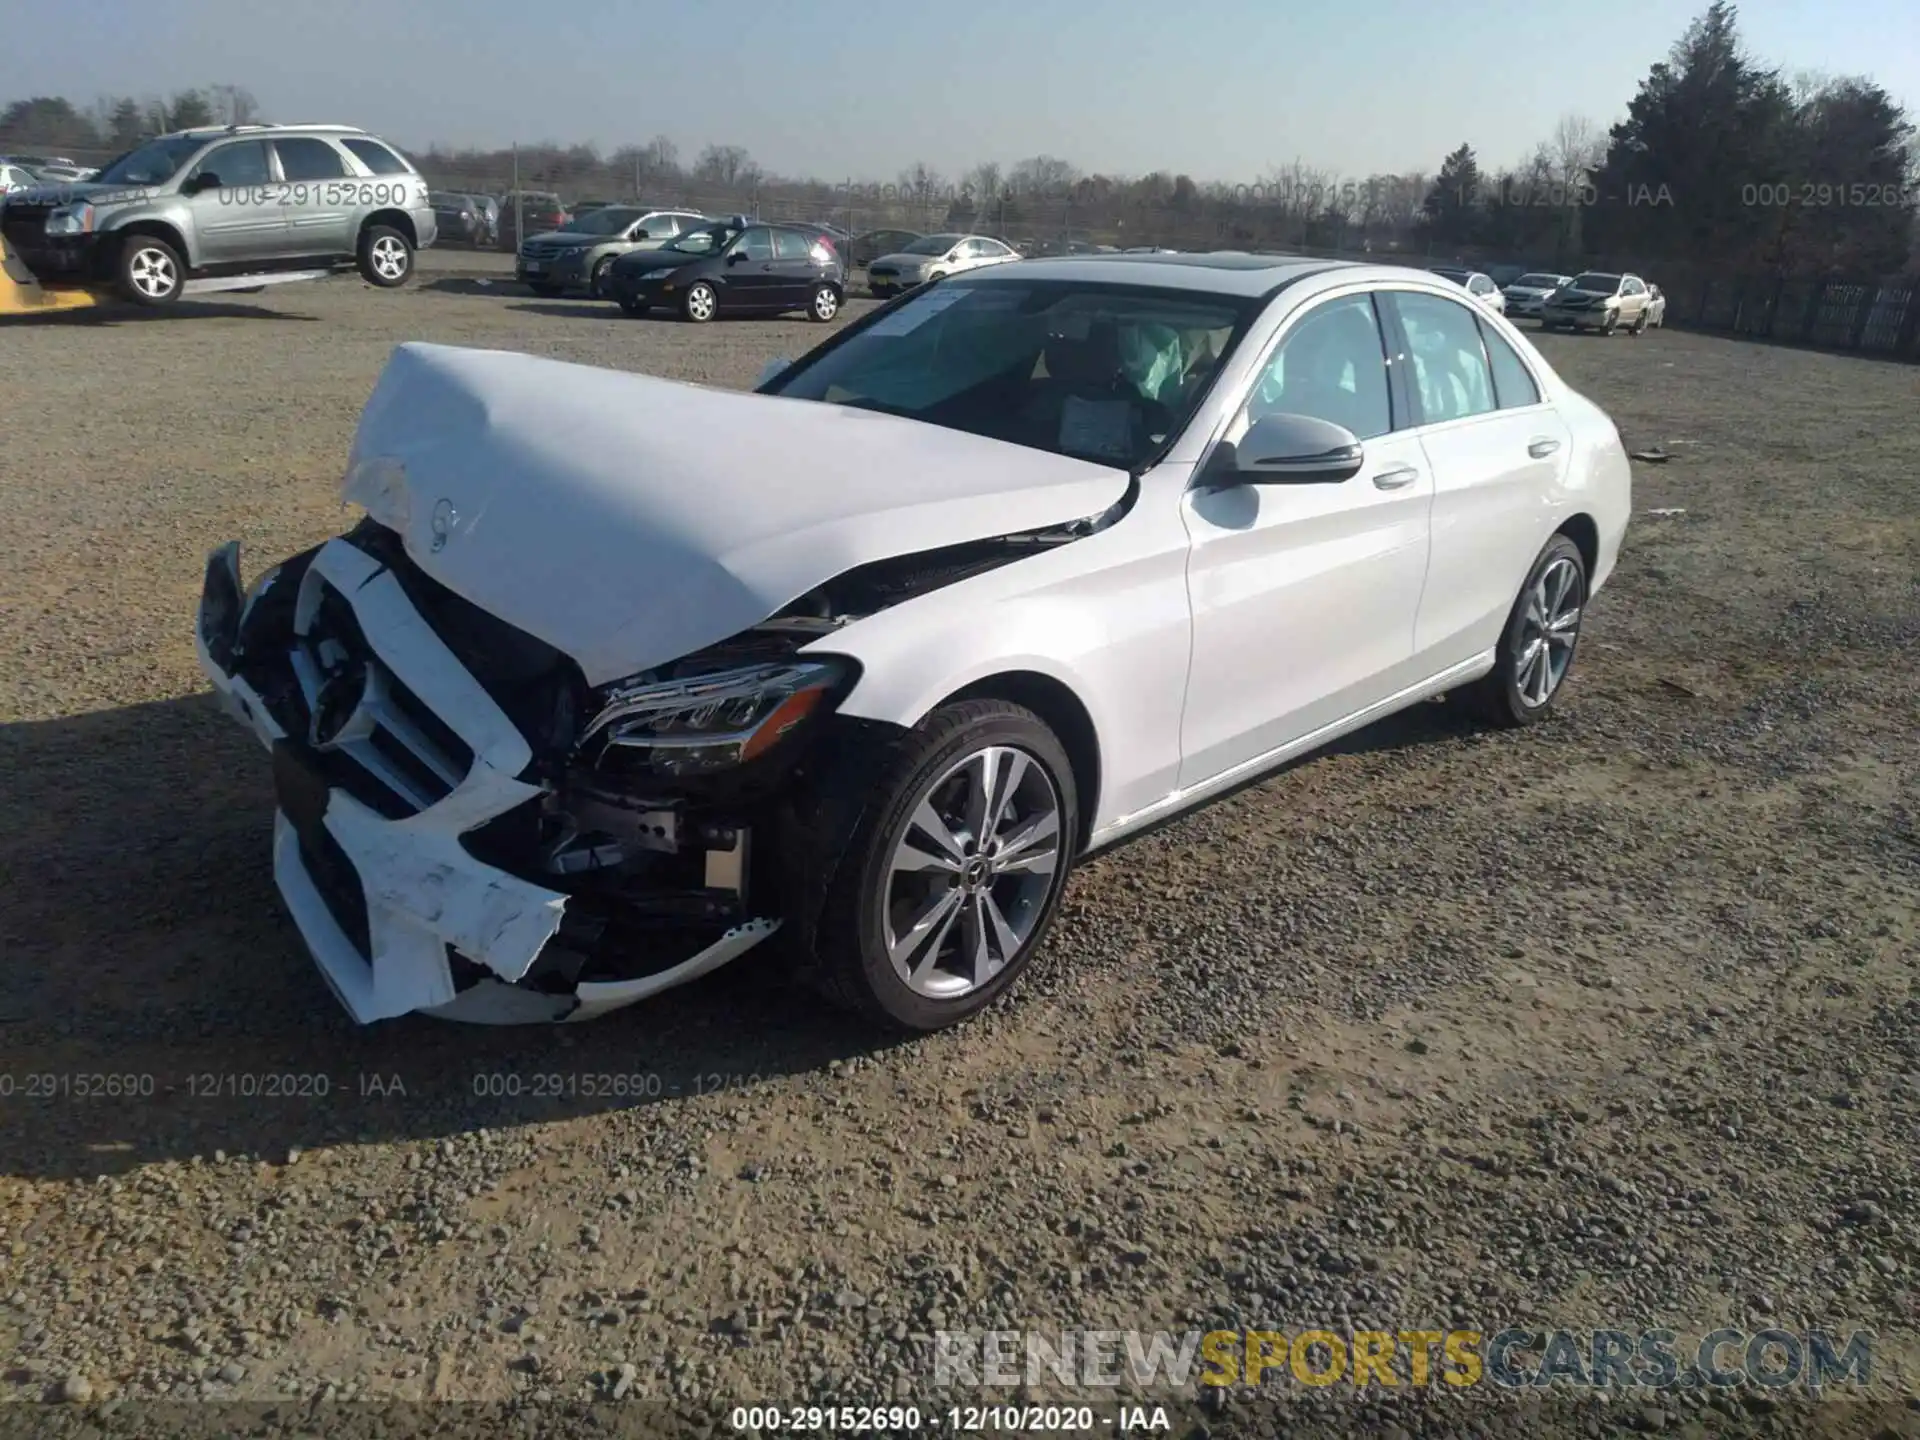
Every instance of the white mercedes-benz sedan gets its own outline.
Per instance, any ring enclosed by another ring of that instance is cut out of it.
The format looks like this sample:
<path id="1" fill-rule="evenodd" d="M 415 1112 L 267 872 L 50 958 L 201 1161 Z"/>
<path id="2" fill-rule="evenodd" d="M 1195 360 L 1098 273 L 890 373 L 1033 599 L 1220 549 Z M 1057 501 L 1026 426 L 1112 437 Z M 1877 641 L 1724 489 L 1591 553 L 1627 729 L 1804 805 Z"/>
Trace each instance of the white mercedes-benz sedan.
<path id="1" fill-rule="evenodd" d="M 1004 992 L 1035 954 L 1077 859 L 1389 713 L 1443 694 L 1505 727 L 1542 720 L 1567 681 L 1586 609 L 1613 569 L 1630 512 L 1630 466 L 1615 427 L 1501 317 L 1427 272 L 1255 255 L 1111 256 L 1020 262 L 935 282 L 861 318 L 744 394 L 508 353 L 409 343 L 394 353 L 360 421 L 342 493 L 366 512 L 354 529 L 242 583 L 236 541 L 210 556 L 195 633 L 201 662 L 224 704 L 272 752 L 275 874 L 286 904 L 328 984 L 361 1023 L 415 1011 L 490 1023 L 586 1019 L 716 969 L 775 933 L 795 970 L 824 994 L 884 1024 L 926 1032 L 964 1020 Z"/>

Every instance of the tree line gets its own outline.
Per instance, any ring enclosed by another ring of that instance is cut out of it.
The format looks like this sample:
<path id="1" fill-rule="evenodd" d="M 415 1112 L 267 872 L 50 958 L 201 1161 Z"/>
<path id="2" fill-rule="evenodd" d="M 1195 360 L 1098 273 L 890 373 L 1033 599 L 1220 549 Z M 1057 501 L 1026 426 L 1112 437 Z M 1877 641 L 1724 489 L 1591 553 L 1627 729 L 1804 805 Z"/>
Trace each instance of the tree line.
<path id="1" fill-rule="evenodd" d="M 1920 149 L 1905 109 L 1871 79 L 1787 73 L 1752 57 L 1740 40 L 1735 6 L 1715 0 L 1642 81 L 1623 118 L 1608 129 L 1573 114 L 1514 163 L 1487 167 L 1469 143 L 1452 149 L 1433 172 L 1347 176 L 1297 160 L 1247 183 L 1201 180 L 1183 173 L 1089 174 L 1055 155 L 980 164 L 951 178 L 920 162 L 887 181 L 782 176 L 766 170 L 742 144 L 708 143 L 689 156 L 666 134 L 604 153 L 592 145 L 531 144 L 511 151 L 429 147 L 414 153 L 424 173 L 442 188 L 502 192 L 516 177 L 524 188 L 559 191 L 567 200 L 628 198 L 840 219 L 856 227 L 983 228 L 1020 243 L 1061 237 L 1194 248 L 1294 249 L 1512 261 L 1569 270 L 1591 260 L 1638 266 L 1679 261 L 1751 271 L 1885 275 L 1914 267 L 1916 185 L 1920 185 Z M 17 101 L 0 110 L 0 151 L 118 152 L 160 131 L 260 118 L 255 98 L 241 86 L 218 85 L 161 98 L 108 97 L 87 108 L 53 96 Z"/>

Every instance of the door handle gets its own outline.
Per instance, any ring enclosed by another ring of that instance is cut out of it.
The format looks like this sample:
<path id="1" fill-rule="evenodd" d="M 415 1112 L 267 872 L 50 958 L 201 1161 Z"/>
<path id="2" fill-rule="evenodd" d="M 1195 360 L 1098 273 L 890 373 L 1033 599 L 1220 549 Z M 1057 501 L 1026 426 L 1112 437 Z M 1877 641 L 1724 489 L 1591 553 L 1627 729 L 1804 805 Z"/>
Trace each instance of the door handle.
<path id="1" fill-rule="evenodd" d="M 1557 452 L 1560 448 L 1560 442 L 1556 439 L 1542 437 L 1532 440 L 1528 447 L 1528 454 L 1533 458 L 1538 459 L 1545 458 Z"/>
<path id="2" fill-rule="evenodd" d="M 1410 465 L 1398 465 L 1376 473 L 1372 480 L 1376 488 L 1384 490 L 1397 490 L 1413 484 L 1419 477 L 1419 471 Z"/>

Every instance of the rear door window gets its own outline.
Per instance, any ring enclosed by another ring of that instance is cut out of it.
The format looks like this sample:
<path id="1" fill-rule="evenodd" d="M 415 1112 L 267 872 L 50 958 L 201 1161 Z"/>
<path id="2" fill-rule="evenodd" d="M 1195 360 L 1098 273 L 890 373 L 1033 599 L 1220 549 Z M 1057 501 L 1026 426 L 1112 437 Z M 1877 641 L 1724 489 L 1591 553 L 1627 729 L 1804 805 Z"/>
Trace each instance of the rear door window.
<path id="1" fill-rule="evenodd" d="M 279 156 L 284 179 L 289 182 L 309 182 L 344 178 L 348 172 L 341 154 L 325 141 L 309 137 L 278 138 L 274 143 Z"/>

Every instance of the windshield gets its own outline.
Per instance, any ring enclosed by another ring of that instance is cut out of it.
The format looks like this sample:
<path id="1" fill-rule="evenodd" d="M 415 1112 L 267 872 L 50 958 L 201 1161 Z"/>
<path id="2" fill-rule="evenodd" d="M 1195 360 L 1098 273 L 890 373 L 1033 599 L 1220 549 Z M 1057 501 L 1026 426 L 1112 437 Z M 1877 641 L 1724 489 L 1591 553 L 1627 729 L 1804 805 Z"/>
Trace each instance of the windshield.
<path id="1" fill-rule="evenodd" d="M 879 411 L 1038 449 L 1131 469 L 1144 467 L 1173 442 L 1258 307 L 1258 300 L 1137 287 L 1058 282 L 938 284 L 769 381 L 767 393 Z"/>
<path id="2" fill-rule="evenodd" d="M 1546 289 L 1558 288 L 1562 283 L 1562 277 L 1543 273 L 1529 273 L 1521 276 L 1512 283 L 1515 287 Z"/>
<path id="3" fill-rule="evenodd" d="M 662 248 L 668 251 L 699 255 L 714 254 L 740 232 L 736 227 L 723 223 L 687 232 Z"/>
<path id="4" fill-rule="evenodd" d="M 955 234 L 925 236 L 906 246 L 900 253 L 912 255 L 944 255 L 964 237 Z"/>
<path id="5" fill-rule="evenodd" d="M 172 178 L 206 142 L 205 138 L 172 137 L 155 140 L 126 153 L 108 164 L 95 178 L 99 183 L 140 186 L 159 185 Z"/>
<path id="6" fill-rule="evenodd" d="M 647 213 L 637 208 L 598 208 L 577 217 L 564 227 L 564 232 L 596 235 L 611 235 L 623 231 Z"/>
<path id="7" fill-rule="evenodd" d="M 1606 294 L 1611 294 L 1617 291 L 1621 283 L 1621 278 L 1618 274 L 1584 273 L 1575 278 L 1570 288 L 1577 290 Z"/>

